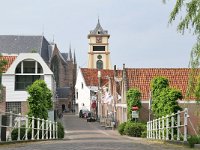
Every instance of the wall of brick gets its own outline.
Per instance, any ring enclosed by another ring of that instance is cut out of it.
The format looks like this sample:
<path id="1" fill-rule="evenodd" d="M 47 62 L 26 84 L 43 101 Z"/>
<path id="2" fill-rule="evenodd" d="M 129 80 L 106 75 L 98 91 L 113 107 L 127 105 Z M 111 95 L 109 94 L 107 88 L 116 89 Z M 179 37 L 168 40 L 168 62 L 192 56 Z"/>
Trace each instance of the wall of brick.
<path id="1" fill-rule="evenodd" d="M 27 115 L 28 111 L 28 102 L 21 102 L 21 114 L 23 115 Z"/>
<path id="2" fill-rule="evenodd" d="M 2 90 L 1 89 L 2 96 L 2 100 L 0 102 L 0 112 L 5 112 L 6 110 L 6 101 L 5 103 L 6 99 L 6 89 L 4 86 Z"/>
<path id="3" fill-rule="evenodd" d="M 188 132 L 191 134 L 195 134 L 195 132 L 193 128 L 194 127 L 197 132 L 200 133 L 200 104 L 195 104 L 196 103 L 192 104 L 181 104 L 179 105 L 183 108 L 188 108 L 189 118 L 190 121 L 188 123 Z M 190 122 L 191 120 L 191 124 Z"/>
<path id="4" fill-rule="evenodd" d="M 194 127 L 197 132 L 200 133 L 200 103 L 199 105 L 197 104 L 179 104 L 183 109 L 186 108 L 188 108 L 188 112 L 190 117 L 190 121 L 188 121 L 188 133 L 192 135 L 196 134 L 195 133 L 193 127 Z M 141 121 L 145 121 L 146 123 L 149 119 L 149 113 L 148 104 L 144 104 L 143 102 L 142 107 L 140 111 L 140 118 L 139 120 Z M 151 120 L 153 117 L 152 112 L 151 114 Z M 190 124 L 192 123 L 192 125 Z M 191 120 L 191 123 L 190 122 Z"/>

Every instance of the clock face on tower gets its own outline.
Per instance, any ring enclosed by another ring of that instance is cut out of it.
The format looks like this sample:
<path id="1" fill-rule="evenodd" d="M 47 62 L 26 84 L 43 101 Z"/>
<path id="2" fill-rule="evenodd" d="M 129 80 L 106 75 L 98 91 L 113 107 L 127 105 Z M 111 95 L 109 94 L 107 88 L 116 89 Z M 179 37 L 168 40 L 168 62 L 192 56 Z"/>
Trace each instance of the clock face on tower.
<path id="1" fill-rule="evenodd" d="M 102 37 L 101 36 L 97 36 L 96 39 L 96 43 L 102 43 Z"/>

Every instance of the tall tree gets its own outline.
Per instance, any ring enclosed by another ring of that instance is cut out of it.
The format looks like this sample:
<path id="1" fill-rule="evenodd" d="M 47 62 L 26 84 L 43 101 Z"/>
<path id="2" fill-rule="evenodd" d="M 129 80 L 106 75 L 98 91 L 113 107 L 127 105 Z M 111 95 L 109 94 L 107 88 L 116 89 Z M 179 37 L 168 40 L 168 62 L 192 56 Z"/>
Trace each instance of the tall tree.
<path id="1" fill-rule="evenodd" d="M 3 99 L 3 93 L 1 92 L 3 88 L 2 85 L 2 74 L 5 70 L 5 66 L 7 65 L 7 61 L 3 59 L 2 55 L 0 53 L 0 101 L 4 100 Z"/>
<path id="2" fill-rule="evenodd" d="M 6 64 L 7 66 L 7 62 L 4 58 L 3 60 L 3 57 L 0 53 L 0 79 L 1 77 L 1 76 L 5 69 Z M 0 83 L 1 83 L 1 82 L 0 81 Z"/>
<path id="3" fill-rule="evenodd" d="M 178 105 L 177 99 L 182 99 L 182 95 L 181 92 L 175 89 L 169 87 L 169 84 L 168 79 L 167 79 L 163 77 L 156 77 L 152 79 L 151 83 L 152 99 L 153 99 L 152 104 L 152 109 L 153 113 L 156 118 L 159 118 L 163 116 L 170 115 L 171 113 L 175 113 L 179 110 L 181 110 L 181 109 Z"/>
<path id="4" fill-rule="evenodd" d="M 132 107 L 134 106 L 138 106 L 136 107 L 141 108 L 142 104 L 141 106 L 141 94 L 139 90 L 135 88 L 131 88 L 133 89 L 129 89 L 127 92 L 127 99 L 128 113 L 128 118 L 131 119 L 132 117 L 131 118 L 132 112 Z"/>
<path id="5" fill-rule="evenodd" d="M 52 94 L 50 90 L 48 88 L 44 80 L 37 80 L 30 86 L 29 86 L 27 90 L 30 96 L 28 97 L 29 109 L 28 115 L 31 116 L 33 116 L 37 118 L 46 119 L 48 118 L 48 110 L 52 109 L 53 105 L 52 100 L 51 101 Z"/>
<path id="6" fill-rule="evenodd" d="M 200 60 L 200 0 L 176 0 L 176 3 L 170 15 L 170 17 L 169 22 L 171 23 L 178 17 L 181 12 L 185 12 L 184 15 L 180 16 L 181 21 L 179 23 L 177 27 L 177 30 L 182 33 L 184 34 L 185 30 L 188 30 L 193 32 L 194 36 L 196 36 L 196 42 L 191 51 L 190 61 L 189 66 L 192 68 L 189 77 L 189 84 L 187 92 L 187 97 L 195 96 L 196 87 L 197 83 L 197 79 L 198 73 L 196 68 L 198 68 L 200 64 L 199 62 Z"/>

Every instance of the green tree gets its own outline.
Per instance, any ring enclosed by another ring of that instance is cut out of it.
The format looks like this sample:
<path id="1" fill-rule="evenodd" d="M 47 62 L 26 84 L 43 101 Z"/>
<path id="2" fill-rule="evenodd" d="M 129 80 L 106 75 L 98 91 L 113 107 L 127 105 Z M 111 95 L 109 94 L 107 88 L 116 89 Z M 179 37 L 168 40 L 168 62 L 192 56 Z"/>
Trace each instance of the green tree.
<path id="1" fill-rule="evenodd" d="M 141 108 L 142 104 L 141 106 L 141 94 L 139 90 L 135 88 L 132 88 L 128 90 L 127 93 L 127 99 L 128 113 L 128 118 L 131 119 L 132 117 L 131 118 L 132 112 L 132 107 L 134 106 L 138 106 L 136 107 Z"/>
<path id="2" fill-rule="evenodd" d="M 197 82 L 194 93 L 198 104 L 200 103 L 200 77 L 199 75 Z"/>
<path id="3" fill-rule="evenodd" d="M 50 90 L 48 88 L 44 80 L 36 80 L 32 85 L 27 88 L 27 90 L 30 96 L 28 97 L 29 109 L 28 115 L 43 119 L 47 119 L 48 117 L 48 110 L 52 109 L 53 105 L 52 100 L 51 101 L 52 94 Z"/>
<path id="4" fill-rule="evenodd" d="M 0 53 L 0 85 L 1 83 L 1 78 L 3 71 L 4 73 L 5 67 L 7 65 L 7 61 L 4 59 L 3 58 L 3 57 Z"/>
<path id="5" fill-rule="evenodd" d="M 3 58 L 1 54 L 0 55 L 0 101 L 4 100 L 3 99 L 3 93 L 1 92 L 3 88 L 2 83 L 2 74 L 5 70 L 5 66 L 7 65 L 7 61 L 4 59 Z"/>
<path id="6" fill-rule="evenodd" d="M 179 106 L 177 101 L 178 99 L 182 99 L 182 95 L 180 91 L 169 87 L 169 83 L 167 79 L 163 77 L 155 77 L 151 82 L 152 99 L 152 109 L 153 113 L 157 119 L 158 118 L 164 116 L 169 115 L 178 111 L 179 110 L 181 110 L 180 106 Z"/>
<path id="7" fill-rule="evenodd" d="M 170 15 L 170 17 L 169 22 L 171 23 L 179 17 L 180 17 L 180 21 L 177 27 L 177 30 L 180 32 L 184 34 L 185 30 L 189 30 L 189 32 L 193 31 L 194 36 L 196 36 L 196 42 L 193 47 L 191 51 L 190 60 L 189 66 L 192 68 L 189 75 L 189 83 L 187 91 L 187 98 L 197 95 L 195 94 L 197 82 L 196 78 L 198 75 L 199 74 L 197 70 L 195 69 L 199 67 L 200 53 L 200 1 L 198 0 L 176 0 L 176 3 Z M 196 97 L 197 101 L 200 99 Z M 185 12 L 186 13 L 181 13 L 181 12 Z"/>

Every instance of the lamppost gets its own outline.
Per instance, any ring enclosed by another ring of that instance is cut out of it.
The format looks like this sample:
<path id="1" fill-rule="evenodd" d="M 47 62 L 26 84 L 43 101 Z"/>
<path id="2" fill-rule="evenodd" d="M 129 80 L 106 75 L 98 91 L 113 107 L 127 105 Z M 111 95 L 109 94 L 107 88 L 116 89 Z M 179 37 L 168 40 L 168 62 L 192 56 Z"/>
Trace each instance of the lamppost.
<path id="1" fill-rule="evenodd" d="M 100 94 L 100 86 L 101 76 L 101 72 L 102 71 L 98 70 L 98 75 L 97 73 L 98 81 L 98 87 L 97 100 L 96 114 L 97 121 L 99 118 L 99 108 Z"/>

